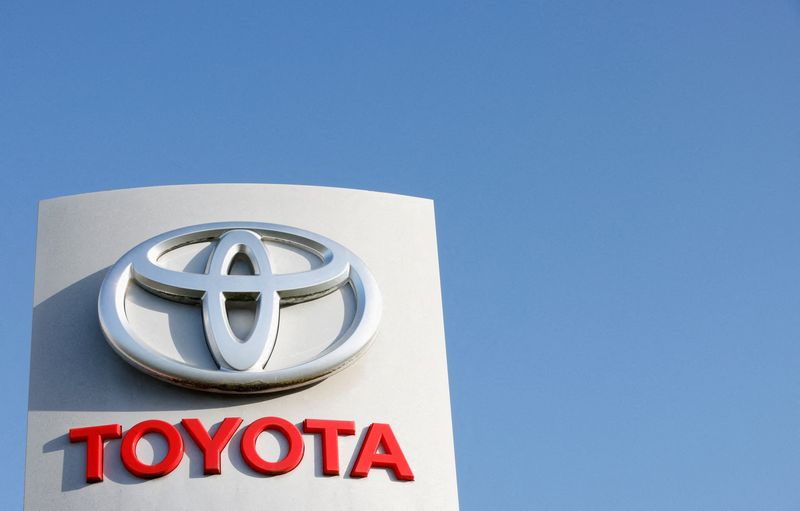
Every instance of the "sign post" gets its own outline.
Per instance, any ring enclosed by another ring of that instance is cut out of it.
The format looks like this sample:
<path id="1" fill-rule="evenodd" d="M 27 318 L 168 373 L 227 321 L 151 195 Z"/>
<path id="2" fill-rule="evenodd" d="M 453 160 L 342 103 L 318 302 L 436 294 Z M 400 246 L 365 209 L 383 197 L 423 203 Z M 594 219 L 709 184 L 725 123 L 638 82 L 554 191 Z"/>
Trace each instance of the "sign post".
<path id="1" fill-rule="evenodd" d="M 365 191 L 301 186 L 228 184 L 175 186 L 101 192 L 42 201 L 39 214 L 30 376 L 25 503 L 27 509 L 224 509 L 458 510 L 433 206 L 430 200 Z"/>

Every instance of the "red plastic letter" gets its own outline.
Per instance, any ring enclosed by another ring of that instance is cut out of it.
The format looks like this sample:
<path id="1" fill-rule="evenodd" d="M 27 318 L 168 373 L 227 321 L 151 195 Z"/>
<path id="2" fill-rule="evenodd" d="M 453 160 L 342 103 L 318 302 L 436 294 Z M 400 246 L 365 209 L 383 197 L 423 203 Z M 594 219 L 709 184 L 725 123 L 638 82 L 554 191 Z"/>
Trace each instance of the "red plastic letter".
<path id="1" fill-rule="evenodd" d="M 133 426 L 126 434 L 122 441 L 120 451 L 122 462 L 129 472 L 140 478 L 157 478 L 168 474 L 178 466 L 183 456 L 184 450 L 182 437 L 176 428 L 167 422 L 156 420 L 147 420 Z M 163 436 L 167 442 L 167 453 L 163 460 L 153 465 L 144 464 L 137 458 L 136 448 L 140 439 L 145 435 L 150 433 L 157 433 Z"/>
<path id="2" fill-rule="evenodd" d="M 392 431 L 391 427 L 387 424 L 374 423 L 369 428 L 356 461 L 351 472 L 351 477 L 366 477 L 371 467 L 387 468 L 392 470 L 397 479 L 404 481 L 414 481 L 414 476 L 398 443 Z M 383 449 L 383 453 L 378 452 L 379 446 Z"/>
<path id="3" fill-rule="evenodd" d="M 339 475 L 339 462 L 338 439 L 339 435 L 355 435 L 355 423 L 351 421 L 323 420 L 317 419 L 306 419 L 303 424 L 304 433 L 321 433 L 321 438 L 322 450 L 323 472 L 326 475 Z"/>
<path id="4" fill-rule="evenodd" d="M 103 446 L 105 440 L 121 438 L 122 432 L 121 425 L 117 424 L 104 425 L 80 428 L 74 428 L 69 430 L 69 436 L 70 442 L 86 442 L 87 447 L 86 464 L 86 480 L 88 483 L 103 482 Z"/>
<path id="5" fill-rule="evenodd" d="M 241 453 L 246 463 L 254 470 L 263 474 L 273 475 L 286 473 L 294 469 L 302 460 L 304 452 L 304 446 L 301 434 L 293 424 L 283 419 L 276 417 L 265 417 L 255 421 L 245 430 L 241 442 Z M 283 459 L 273 462 L 266 461 L 257 453 L 256 442 L 259 435 L 266 430 L 274 430 L 280 432 L 288 442 L 288 452 Z"/>
<path id="6" fill-rule="evenodd" d="M 217 429 L 215 434 L 212 438 L 209 433 L 203 426 L 198 419 L 194 418 L 183 419 L 182 424 L 202 452 L 204 461 L 204 475 L 221 474 L 221 455 L 222 451 L 227 445 L 242 421 L 242 419 L 237 417 L 229 417 L 224 419 Z"/>

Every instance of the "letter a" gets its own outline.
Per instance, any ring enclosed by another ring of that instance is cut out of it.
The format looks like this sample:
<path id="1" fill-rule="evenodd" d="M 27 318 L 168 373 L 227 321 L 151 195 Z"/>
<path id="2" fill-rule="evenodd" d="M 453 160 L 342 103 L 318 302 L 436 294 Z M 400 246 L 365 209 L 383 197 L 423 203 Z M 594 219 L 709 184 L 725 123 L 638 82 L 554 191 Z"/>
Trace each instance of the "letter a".
<path id="1" fill-rule="evenodd" d="M 385 468 L 392 470 L 396 478 L 403 481 L 414 481 L 414 476 L 390 426 L 386 424 L 374 423 L 369 428 L 350 475 L 355 478 L 366 477 L 372 467 Z M 382 448 L 383 452 L 378 452 L 378 447 Z"/>

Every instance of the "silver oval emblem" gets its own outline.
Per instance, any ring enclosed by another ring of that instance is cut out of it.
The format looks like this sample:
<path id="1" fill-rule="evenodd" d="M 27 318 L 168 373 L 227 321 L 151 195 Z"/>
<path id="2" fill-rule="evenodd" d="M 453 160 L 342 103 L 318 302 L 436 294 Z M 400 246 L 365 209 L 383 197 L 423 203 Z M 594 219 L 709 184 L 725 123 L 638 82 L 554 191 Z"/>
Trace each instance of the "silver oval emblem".
<path id="1" fill-rule="evenodd" d="M 302 386 L 321 380 L 342 369 L 355 360 L 370 344 L 376 333 L 381 313 L 381 297 L 375 280 L 363 262 L 345 247 L 320 235 L 292 227 L 265 223 L 231 222 L 196 225 L 168 232 L 141 243 L 120 258 L 105 277 L 99 294 L 98 311 L 103 331 L 111 347 L 129 363 L 148 374 L 177 385 L 215 392 L 246 393 L 270 392 Z M 132 283 L 157 296 L 176 302 L 198 304 L 202 309 L 203 323 L 208 350 L 219 369 L 215 370 L 193 366 L 159 353 L 138 337 L 128 320 L 125 308 L 126 293 Z M 354 316 L 349 326 L 336 342 L 311 359 L 293 366 L 270 371 L 268 363 L 276 342 L 281 306 L 315 300 L 347 285 L 351 287 L 355 301 Z M 264 241 L 280 243 L 312 253 L 323 262 L 320 267 L 304 272 L 275 275 Z M 211 242 L 213 247 L 203 274 L 169 269 L 158 264 L 159 258 L 175 249 L 199 242 Z M 233 333 L 226 311 L 228 303 L 234 301 L 255 302 L 255 322 L 249 333 L 243 340 Z M 252 275 L 231 274 L 230 269 L 234 258 L 245 258 L 252 269 Z"/>

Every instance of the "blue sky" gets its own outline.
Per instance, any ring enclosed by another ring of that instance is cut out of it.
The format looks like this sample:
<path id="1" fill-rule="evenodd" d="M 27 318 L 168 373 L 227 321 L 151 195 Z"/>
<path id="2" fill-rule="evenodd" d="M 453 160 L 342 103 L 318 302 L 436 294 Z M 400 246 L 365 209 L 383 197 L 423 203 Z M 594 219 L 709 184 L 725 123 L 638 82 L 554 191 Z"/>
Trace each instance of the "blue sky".
<path id="1" fill-rule="evenodd" d="M 3 2 L 0 6 L 0 162 L 3 263 L 0 267 L 4 354 L 0 359 L 0 396 L 4 409 L 0 505 L 21 507 L 36 204 L 42 198 L 104 189 L 176 183 L 229 182 L 299 183 L 351 187 L 430 197 L 436 201 L 461 509 L 621 510 L 794 510 L 800 508 L 800 107 L 800 4 L 797 0 L 617 1 L 541 1 L 519 2 L 132 2 Z"/>

